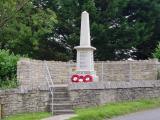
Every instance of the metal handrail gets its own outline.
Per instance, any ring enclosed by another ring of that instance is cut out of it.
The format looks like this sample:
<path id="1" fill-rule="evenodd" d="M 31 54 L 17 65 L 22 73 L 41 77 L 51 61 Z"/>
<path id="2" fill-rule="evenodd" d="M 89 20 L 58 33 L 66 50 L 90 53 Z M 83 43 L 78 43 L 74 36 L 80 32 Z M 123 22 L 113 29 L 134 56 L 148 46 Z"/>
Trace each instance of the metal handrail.
<path id="1" fill-rule="evenodd" d="M 47 64 L 45 60 L 44 62 L 45 66 L 45 71 L 48 73 L 45 74 L 45 78 L 46 78 L 49 89 L 52 97 L 52 102 L 51 106 L 52 104 L 52 109 L 51 110 L 53 115 L 53 100 L 54 96 L 52 88 L 54 87 L 54 83 L 53 83 L 51 75 Z"/>

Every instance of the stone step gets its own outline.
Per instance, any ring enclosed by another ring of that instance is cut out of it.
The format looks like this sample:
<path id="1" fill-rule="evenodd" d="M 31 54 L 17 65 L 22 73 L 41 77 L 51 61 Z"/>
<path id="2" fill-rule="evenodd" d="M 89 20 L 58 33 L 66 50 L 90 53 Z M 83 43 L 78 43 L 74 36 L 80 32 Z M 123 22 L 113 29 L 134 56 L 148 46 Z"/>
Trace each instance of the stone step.
<path id="1" fill-rule="evenodd" d="M 64 100 L 56 99 L 58 100 L 53 99 L 53 103 L 57 104 L 70 103 L 71 105 L 71 101 L 68 99 L 70 98 L 66 99 L 62 99 Z M 50 98 L 49 103 L 52 103 L 52 99 L 51 100 Z"/>
<path id="2" fill-rule="evenodd" d="M 51 104 L 48 105 L 49 109 L 49 111 L 52 111 L 52 105 L 53 107 L 53 112 L 55 115 L 64 114 L 74 113 L 73 108 L 73 106 L 70 100 L 69 92 L 67 87 L 65 86 L 56 86 L 55 88 L 55 86 L 52 88 L 53 94 L 53 99 L 52 96 L 50 93 L 49 103 Z M 53 100 L 53 104 L 52 102 L 52 98 Z"/>
<path id="3" fill-rule="evenodd" d="M 54 103 L 53 105 L 53 109 L 56 110 L 60 110 L 69 109 L 73 109 L 73 105 L 70 103 L 64 103 L 62 104 L 58 103 Z M 52 108 L 52 104 L 50 104 L 50 108 Z"/>
<path id="4" fill-rule="evenodd" d="M 54 88 L 50 88 L 55 92 L 65 92 L 63 91 L 68 92 L 68 88 L 66 87 L 52 87 Z"/>
<path id="5" fill-rule="evenodd" d="M 53 92 L 53 95 L 58 95 L 56 94 L 61 95 L 66 95 L 67 94 L 68 95 L 70 93 L 66 92 Z"/>
<path id="6" fill-rule="evenodd" d="M 59 90 L 53 89 L 55 90 L 52 89 L 53 92 L 68 92 L 68 90 L 61 90 L 63 89 Z"/>
<path id="7" fill-rule="evenodd" d="M 68 91 L 53 91 L 54 94 L 63 94 L 68 93 Z"/>
<path id="8" fill-rule="evenodd" d="M 66 98 L 53 98 L 53 101 L 56 102 L 65 102 L 70 101 L 70 98 L 68 97 L 64 97 Z M 52 98 L 49 99 L 52 100 Z"/>
<path id="9" fill-rule="evenodd" d="M 53 113 L 55 115 L 65 114 L 69 114 L 74 113 L 74 110 L 66 109 L 62 110 L 54 110 Z"/>
<path id="10" fill-rule="evenodd" d="M 68 93 L 64 94 L 53 94 L 53 98 L 69 98 L 70 97 Z M 52 98 L 52 95 L 49 95 L 50 98 Z"/>

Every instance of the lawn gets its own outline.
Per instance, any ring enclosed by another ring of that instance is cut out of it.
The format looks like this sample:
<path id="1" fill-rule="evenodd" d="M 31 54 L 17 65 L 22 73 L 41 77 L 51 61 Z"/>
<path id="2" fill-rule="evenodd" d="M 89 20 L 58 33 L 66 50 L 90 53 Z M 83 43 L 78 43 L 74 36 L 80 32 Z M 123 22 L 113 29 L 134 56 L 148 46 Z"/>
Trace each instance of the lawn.
<path id="1" fill-rule="evenodd" d="M 106 118 L 110 118 L 121 115 L 127 114 L 133 112 L 139 111 L 142 110 L 149 109 L 157 107 L 160 107 L 160 99 L 152 99 L 148 100 L 140 100 L 127 102 L 113 103 L 108 104 L 101 106 L 93 107 L 85 109 L 77 109 L 76 112 L 78 116 L 75 117 L 70 119 L 71 120 L 102 120 Z"/>
<path id="2" fill-rule="evenodd" d="M 11 116 L 8 117 L 3 119 L 4 120 L 42 120 L 40 119 L 45 118 L 51 116 L 51 114 L 46 112 L 35 112 L 33 113 L 27 113 L 19 114 Z"/>

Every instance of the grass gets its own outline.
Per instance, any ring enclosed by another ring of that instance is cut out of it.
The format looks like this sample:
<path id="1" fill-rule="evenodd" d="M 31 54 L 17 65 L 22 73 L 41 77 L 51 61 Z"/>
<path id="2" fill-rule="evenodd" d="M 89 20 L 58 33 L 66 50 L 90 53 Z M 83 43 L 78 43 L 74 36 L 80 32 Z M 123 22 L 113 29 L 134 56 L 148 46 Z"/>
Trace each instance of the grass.
<path id="1" fill-rule="evenodd" d="M 33 113 L 24 113 L 10 116 L 3 119 L 4 120 L 42 120 L 40 119 L 45 118 L 51 116 L 51 114 L 46 112 L 35 112 Z"/>
<path id="2" fill-rule="evenodd" d="M 129 113 L 138 111 L 147 109 L 151 108 L 160 107 L 160 99 L 158 98 L 159 99 L 142 100 L 132 101 L 128 102 L 112 103 L 101 106 L 93 107 L 85 109 L 77 109 L 76 112 L 78 116 L 72 118 L 69 120 L 102 120 L 107 118 L 111 118 L 117 116 L 127 114 Z"/>
<path id="3" fill-rule="evenodd" d="M 15 79 L 17 78 L 10 80 L 0 81 L 0 90 L 10 89 L 15 88 L 19 87 L 18 86 L 18 81 Z"/>

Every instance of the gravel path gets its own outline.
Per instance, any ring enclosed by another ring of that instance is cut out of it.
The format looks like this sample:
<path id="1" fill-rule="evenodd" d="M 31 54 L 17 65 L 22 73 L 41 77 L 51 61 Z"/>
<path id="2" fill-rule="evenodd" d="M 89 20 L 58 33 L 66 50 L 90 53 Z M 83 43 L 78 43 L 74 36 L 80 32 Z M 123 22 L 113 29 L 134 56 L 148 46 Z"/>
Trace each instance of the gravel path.
<path id="1" fill-rule="evenodd" d="M 160 120 L 160 108 L 156 108 L 158 109 L 148 110 L 144 111 L 130 114 L 129 115 L 121 116 L 116 118 L 110 119 L 113 120 Z"/>
<path id="2" fill-rule="evenodd" d="M 74 114 L 65 114 L 63 115 L 58 115 L 51 117 L 43 119 L 41 120 L 67 120 L 72 117 L 77 116 Z"/>

